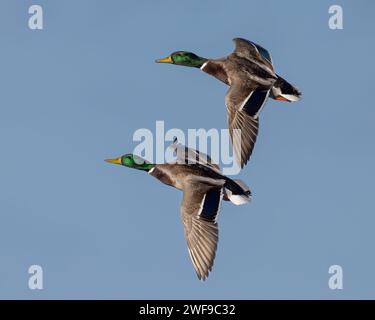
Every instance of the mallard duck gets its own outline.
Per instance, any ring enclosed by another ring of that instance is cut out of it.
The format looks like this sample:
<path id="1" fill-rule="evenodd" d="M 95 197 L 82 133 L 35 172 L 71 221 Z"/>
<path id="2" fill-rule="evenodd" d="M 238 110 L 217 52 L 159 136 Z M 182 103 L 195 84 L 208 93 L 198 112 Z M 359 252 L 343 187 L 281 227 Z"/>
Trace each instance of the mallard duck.
<path id="1" fill-rule="evenodd" d="M 127 154 L 118 158 L 106 160 L 107 162 L 124 166 L 146 172 L 163 183 L 183 191 L 183 197 L 180 209 L 189 253 L 192 263 L 197 275 L 200 280 L 205 280 L 212 269 L 217 247 L 218 239 L 218 226 L 217 219 L 220 209 L 222 200 L 226 200 L 238 205 L 247 203 L 250 199 L 251 193 L 248 187 L 241 180 L 233 180 L 223 175 L 217 165 L 212 163 L 211 158 L 193 149 L 187 148 L 175 141 L 171 147 L 177 154 L 177 161 L 173 163 L 161 164 L 152 164 L 133 154 Z"/>
<path id="2" fill-rule="evenodd" d="M 259 125 L 259 115 L 268 97 L 278 100 L 291 102 L 299 100 L 301 95 L 300 91 L 274 72 L 273 64 L 270 53 L 265 49 L 254 42 L 239 38 L 235 38 L 235 51 L 226 57 L 219 59 L 209 59 L 201 57 L 191 52 L 183 51 L 177 51 L 165 58 L 156 60 L 157 63 L 165 63 L 198 68 L 230 86 L 226 96 L 226 105 L 228 117 L 228 125 L 233 146 L 235 158 L 242 168 L 248 161 L 252 153 L 257 137 Z"/>

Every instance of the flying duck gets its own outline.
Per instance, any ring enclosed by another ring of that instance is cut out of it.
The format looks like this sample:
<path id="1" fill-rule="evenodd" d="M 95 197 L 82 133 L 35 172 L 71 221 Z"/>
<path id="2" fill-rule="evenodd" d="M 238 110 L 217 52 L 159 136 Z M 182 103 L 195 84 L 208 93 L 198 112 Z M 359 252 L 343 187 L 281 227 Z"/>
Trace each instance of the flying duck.
<path id="1" fill-rule="evenodd" d="M 235 158 L 242 168 L 246 165 L 252 153 L 257 137 L 259 125 L 259 115 L 266 102 L 268 97 L 278 100 L 291 102 L 300 100 L 301 93 L 297 88 L 275 73 L 270 53 L 265 49 L 259 45 L 251 41 L 239 38 L 234 38 L 235 48 L 234 52 L 223 58 L 217 59 L 209 59 L 201 57 L 191 52 L 183 51 L 177 51 L 165 58 L 156 60 L 157 63 L 165 63 L 198 68 L 230 86 L 225 99 L 228 118 L 228 125 L 233 146 L 234 154 Z"/>
<path id="2" fill-rule="evenodd" d="M 184 228 L 189 254 L 194 268 L 199 279 L 204 281 L 212 269 L 217 248 L 218 238 L 218 214 L 220 210 L 222 200 L 230 201 L 237 205 L 245 204 L 250 201 L 251 193 L 248 187 L 241 180 L 233 180 L 223 175 L 218 166 L 211 161 L 210 157 L 193 149 L 185 147 L 176 141 L 170 146 L 177 156 L 177 160 L 173 163 L 159 164 L 152 164 L 133 154 L 127 154 L 118 158 L 106 160 L 107 162 L 124 166 L 146 172 L 163 183 L 183 191 L 183 199 L 180 207 L 181 217 Z"/>

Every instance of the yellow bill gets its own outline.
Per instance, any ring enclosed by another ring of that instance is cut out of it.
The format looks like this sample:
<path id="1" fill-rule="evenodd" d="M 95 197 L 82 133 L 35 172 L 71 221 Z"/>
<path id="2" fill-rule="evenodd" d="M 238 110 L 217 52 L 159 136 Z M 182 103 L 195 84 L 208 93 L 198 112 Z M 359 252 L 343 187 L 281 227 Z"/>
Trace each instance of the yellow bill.
<path id="1" fill-rule="evenodd" d="M 164 58 L 158 59 L 154 62 L 159 63 L 169 63 L 173 64 L 173 60 L 172 60 L 171 56 L 169 56 Z"/>
<path id="2" fill-rule="evenodd" d="M 112 159 L 106 159 L 105 161 L 109 163 L 116 164 L 122 165 L 120 164 L 122 164 L 121 157 L 120 158 Z"/>

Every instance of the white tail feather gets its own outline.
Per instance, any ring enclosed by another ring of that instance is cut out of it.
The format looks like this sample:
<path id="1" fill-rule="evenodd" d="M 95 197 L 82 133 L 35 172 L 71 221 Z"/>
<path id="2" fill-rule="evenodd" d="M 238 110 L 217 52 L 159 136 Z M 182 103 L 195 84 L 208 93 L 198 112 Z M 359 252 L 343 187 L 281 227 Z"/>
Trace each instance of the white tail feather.
<path id="1" fill-rule="evenodd" d="M 234 195 L 230 189 L 225 188 L 225 193 L 227 197 L 233 204 L 238 205 L 242 205 L 247 203 L 250 201 L 250 197 L 245 195 Z"/>
<path id="2" fill-rule="evenodd" d="M 301 100 L 299 99 L 301 98 L 295 95 L 285 94 L 283 94 L 281 92 L 280 96 L 281 96 L 289 101 L 294 102 Z"/>
<path id="3" fill-rule="evenodd" d="M 233 194 L 233 192 L 227 188 L 225 188 L 225 194 L 230 201 L 236 205 L 242 205 L 248 203 L 251 199 L 251 193 L 250 189 L 243 181 L 238 179 L 234 179 L 234 182 L 243 189 L 243 192 L 247 194 L 243 194 L 237 195 L 239 194 Z"/>

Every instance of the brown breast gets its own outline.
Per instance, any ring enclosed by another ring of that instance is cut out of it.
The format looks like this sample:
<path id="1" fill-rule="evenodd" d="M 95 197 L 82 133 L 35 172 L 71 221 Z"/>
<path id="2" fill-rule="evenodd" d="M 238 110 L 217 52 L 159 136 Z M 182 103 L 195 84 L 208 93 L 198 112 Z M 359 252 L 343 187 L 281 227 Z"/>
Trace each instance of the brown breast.
<path id="1" fill-rule="evenodd" d="M 223 65 L 223 62 L 219 61 L 209 60 L 203 64 L 201 68 L 201 70 L 211 75 L 228 85 L 230 85 L 228 76 L 226 71 Z"/>

